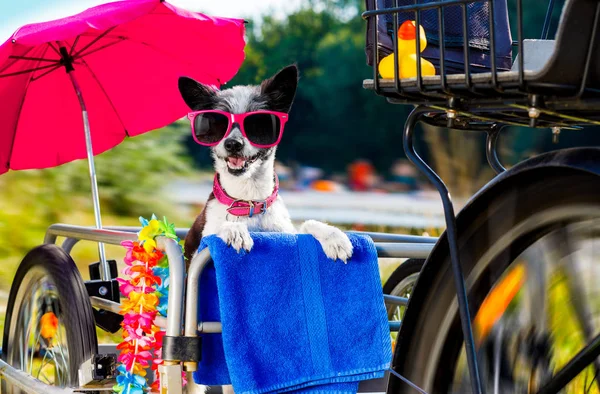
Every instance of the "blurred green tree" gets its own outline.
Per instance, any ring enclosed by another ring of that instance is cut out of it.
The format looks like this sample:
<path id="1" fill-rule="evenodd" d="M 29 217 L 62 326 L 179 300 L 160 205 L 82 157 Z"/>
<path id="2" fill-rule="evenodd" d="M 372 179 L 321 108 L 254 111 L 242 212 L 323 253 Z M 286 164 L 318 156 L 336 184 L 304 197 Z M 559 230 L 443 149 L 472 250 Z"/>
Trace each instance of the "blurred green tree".
<path id="1" fill-rule="evenodd" d="M 53 169 L 18 171 L 12 171 L 0 177 L 0 243 L 0 259 L 12 255 L 20 255 L 41 242 L 43 233 L 48 224 L 64 221 L 80 224 L 89 224 L 92 212 L 90 185 L 86 160 L 79 160 Z M 134 220 L 140 215 L 147 216 L 154 212 L 168 215 L 174 212 L 172 205 L 161 198 L 161 192 L 165 184 L 175 175 L 185 175 L 190 173 L 192 167 L 181 141 L 185 134 L 178 122 L 161 130 L 125 140 L 122 144 L 96 157 L 97 173 L 103 216 L 118 215 Z M 90 216 L 77 217 L 87 212 Z"/>
<path id="2" fill-rule="evenodd" d="M 228 85 L 243 84 L 257 84 L 288 64 L 295 63 L 299 66 L 301 78 L 297 95 L 283 141 L 278 150 L 278 158 L 286 162 L 296 162 L 320 167 L 329 172 L 343 172 L 349 162 L 359 158 L 371 161 L 380 173 L 386 174 L 395 160 L 404 157 L 401 135 L 405 120 L 410 110 L 410 106 L 392 105 L 361 87 L 362 80 L 372 77 L 373 70 L 367 66 L 364 49 L 366 22 L 359 16 L 365 5 L 364 0 L 305 0 L 302 7 L 283 20 L 266 15 L 258 24 L 249 23 L 245 62 L 238 74 Z M 461 133 L 448 134 L 448 130 L 428 128 L 417 142 L 418 149 L 450 185 L 454 193 L 470 195 L 494 175 L 485 164 L 483 136 Z M 568 146 L 576 139 L 566 138 L 558 145 L 550 144 L 549 133 L 512 127 L 501 140 L 506 164 L 514 163 L 536 152 Z M 549 0 L 533 0 L 523 4 L 524 38 L 539 38 Z M 197 165 L 210 166 L 209 149 L 199 148 L 189 136 L 186 142 Z M 516 38 L 516 0 L 507 0 L 514 40 Z M 557 2 L 552 15 L 551 36 L 555 33 L 563 2 Z M 596 142 L 589 133 L 577 139 L 582 144 Z"/>

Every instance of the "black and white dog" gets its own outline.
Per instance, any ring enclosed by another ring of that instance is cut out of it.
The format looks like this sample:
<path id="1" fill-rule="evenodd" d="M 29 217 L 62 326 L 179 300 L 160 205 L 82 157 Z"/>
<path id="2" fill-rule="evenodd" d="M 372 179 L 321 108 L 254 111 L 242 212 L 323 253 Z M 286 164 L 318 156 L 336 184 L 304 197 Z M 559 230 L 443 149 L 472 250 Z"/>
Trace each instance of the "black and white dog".
<path id="1" fill-rule="evenodd" d="M 185 240 L 185 255 L 189 262 L 196 251 L 203 236 L 215 234 L 238 251 L 243 249 L 249 251 L 254 245 L 248 231 L 262 231 L 296 233 L 288 212 L 278 192 L 278 184 L 274 169 L 276 146 L 279 142 L 296 93 L 299 72 L 294 64 L 283 69 L 271 78 L 264 81 L 258 86 L 236 86 L 226 90 L 218 91 L 186 77 L 179 78 L 179 90 L 185 102 L 191 109 L 190 117 L 195 141 L 202 145 L 210 146 L 216 172 L 213 189 L 203 210 L 194 223 Z M 345 262 L 352 256 L 353 250 L 348 237 L 338 229 L 318 221 L 308 220 L 301 225 L 299 232 L 313 235 L 320 243 L 326 255 L 333 260 L 340 259 Z"/>

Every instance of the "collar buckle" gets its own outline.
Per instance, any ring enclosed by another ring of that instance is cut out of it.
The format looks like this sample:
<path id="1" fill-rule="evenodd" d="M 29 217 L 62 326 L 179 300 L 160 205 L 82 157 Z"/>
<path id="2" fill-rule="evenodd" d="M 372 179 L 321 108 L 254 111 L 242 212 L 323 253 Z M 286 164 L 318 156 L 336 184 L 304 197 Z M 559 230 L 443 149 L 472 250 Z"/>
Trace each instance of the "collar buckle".
<path id="1" fill-rule="evenodd" d="M 262 203 L 261 212 L 258 214 L 262 215 L 266 214 L 268 206 L 267 205 L 267 200 L 265 199 L 266 200 L 258 201 L 258 203 Z"/>
<path id="2" fill-rule="evenodd" d="M 231 203 L 227 209 L 227 212 L 234 214 L 231 212 L 233 209 L 244 208 L 246 207 L 241 207 L 233 206 L 237 203 L 244 203 L 248 204 L 249 211 L 248 216 L 249 218 L 253 217 L 254 213 L 255 205 L 254 201 L 250 200 L 236 199 L 231 202 Z"/>

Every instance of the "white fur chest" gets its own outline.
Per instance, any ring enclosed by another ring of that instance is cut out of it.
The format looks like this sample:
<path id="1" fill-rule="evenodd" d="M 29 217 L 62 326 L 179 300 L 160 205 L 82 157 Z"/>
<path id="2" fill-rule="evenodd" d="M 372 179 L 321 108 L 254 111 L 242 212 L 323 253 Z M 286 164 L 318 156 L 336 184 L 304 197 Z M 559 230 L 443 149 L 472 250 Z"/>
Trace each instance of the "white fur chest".
<path id="1" fill-rule="evenodd" d="M 224 222 L 238 222 L 245 223 L 251 232 L 283 232 L 294 233 L 295 231 L 287 210 L 280 196 L 277 199 L 265 214 L 261 214 L 250 217 L 240 217 L 232 215 L 227 212 L 227 206 L 214 199 L 208 202 L 206 209 L 206 223 L 202 235 L 203 237 L 209 235 L 216 234 L 221 226 Z"/>

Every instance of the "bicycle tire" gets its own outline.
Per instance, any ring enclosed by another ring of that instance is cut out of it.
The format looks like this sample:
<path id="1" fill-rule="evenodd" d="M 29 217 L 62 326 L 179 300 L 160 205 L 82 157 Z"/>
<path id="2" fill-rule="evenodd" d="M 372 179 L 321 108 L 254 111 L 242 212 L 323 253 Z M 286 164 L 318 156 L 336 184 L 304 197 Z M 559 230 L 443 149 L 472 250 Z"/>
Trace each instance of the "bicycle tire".
<path id="1" fill-rule="evenodd" d="M 486 251 L 490 250 L 499 238 L 536 215 L 543 217 L 544 213 L 559 209 L 585 205 L 591 207 L 589 214 L 600 219 L 600 178 L 594 175 L 556 168 L 539 173 L 538 177 L 527 182 L 511 182 L 501 192 L 494 195 L 491 201 L 476 206 L 478 214 L 468 220 L 457 220 L 459 253 L 468 289 L 469 310 L 473 312 L 477 310 L 492 287 L 516 257 L 536 241 L 553 230 L 567 225 L 566 221 L 542 223 L 513 239 L 500 254 L 483 267 L 476 266 Z M 463 345 L 463 339 L 458 311 L 456 307 L 456 294 L 448 250 L 447 239 L 445 235 L 429 259 L 440 259 L 440 264 L 428 261 L 427 266 L 440 267 L 423 285 L 428 292 L 416 308 L 409 308 L 399 334 L 398 343 L 392 365 L 395 371 L 429 393 L 446 393 L 452 382 L 454 369 Z M 415 393 L 413 389 L 396 377 L 390 377 L 387 393 Z M 453 314 L 448 325 L 448 314 L 451 309 Z"/>
<path id="2" fill-rule="evenodd" d="M 18 332 L 16 328 L 19 318 L 24 299 L 22 295 L 25 290 L 21 287 L 29 284 L 23 280 L 34 280 L 42 274 L 46 276 L 44 280 L 48 280 L 53 286 L 53 295 L 56 294 L 58 305 L 58 319 L 65 329 L 68 349 L 68 365 L 69 373 L 67 387 L 78 387 L 78 370 L 81 364 L 97 353 L 97 339 L 92 308 L 89 297 L 80 274 L 72 258 L 59 246 L 52 244 L 45 244 L 32 249 L 25 257 L 19 266 L 10 290 L 3 337 L 2 359 L 12 366 L 23 370 L 19 356 L 16 336 Z M 19 392 L 19 390 L 8 387 L 10 392 Z"/>
<path id="3" fill-rule="evenodd" d="M 425 259 L 408 259 L 399 265 L 393 272 L 385 283 L 383 290 L 383 294 L 393 295 L 395 287 L 404 280 L 412 275 L 416 274 L 420 272 L 425 262 Z"/>

